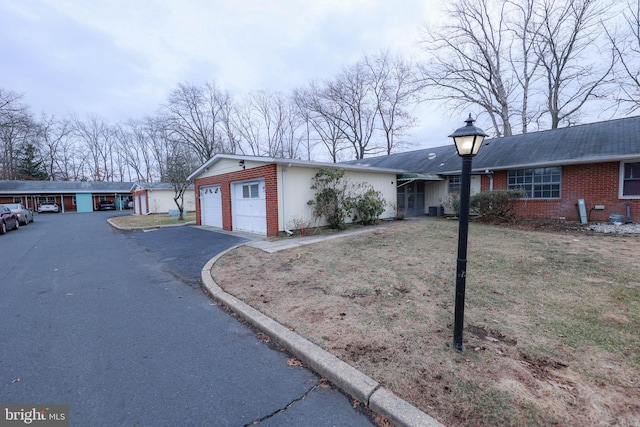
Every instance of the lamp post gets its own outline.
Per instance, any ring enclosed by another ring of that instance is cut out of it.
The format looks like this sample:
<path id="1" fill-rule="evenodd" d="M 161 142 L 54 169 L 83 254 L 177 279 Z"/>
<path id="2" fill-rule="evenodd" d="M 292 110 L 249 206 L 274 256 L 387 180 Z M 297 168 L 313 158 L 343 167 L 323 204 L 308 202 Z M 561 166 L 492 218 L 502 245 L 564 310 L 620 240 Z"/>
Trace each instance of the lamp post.
<path id="1" fill-rule="evenodd" d="M 470 184 L 470 178 L 473 158 L 478 152 L 487 134 L 481 129 L 473 125 L 474 121 L 470 114 L 465 126 L 458 129 L 449 137 L 453 137 L 458 155 L 462 158 L 462 170 L 461 177 L 459 223 L 458 252 L 456 274 L 456 293 L 453 343 L 455 350 L 462 352 L 463 348 L 462 340 L 464 319 L 464 305 L 466 281 L 467 243 L 469 216 Z"/>

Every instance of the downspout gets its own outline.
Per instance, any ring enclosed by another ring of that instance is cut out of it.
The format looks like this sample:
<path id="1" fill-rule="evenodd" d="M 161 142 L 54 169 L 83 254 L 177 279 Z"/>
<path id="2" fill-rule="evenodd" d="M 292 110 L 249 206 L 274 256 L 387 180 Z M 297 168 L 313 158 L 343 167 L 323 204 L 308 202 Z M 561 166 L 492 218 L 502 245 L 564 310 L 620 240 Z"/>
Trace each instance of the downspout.
<path id="1" fill-rule="evenodd" d="M 291 163 L 288 163 L 288 165 L 282 168 L 282 201 L 283 223 L 283 228 L 286 234 L 290 237 L 294 233 L 287 228 L 286 203 L 286 172 L 289 167 L 291 167 Z"/>

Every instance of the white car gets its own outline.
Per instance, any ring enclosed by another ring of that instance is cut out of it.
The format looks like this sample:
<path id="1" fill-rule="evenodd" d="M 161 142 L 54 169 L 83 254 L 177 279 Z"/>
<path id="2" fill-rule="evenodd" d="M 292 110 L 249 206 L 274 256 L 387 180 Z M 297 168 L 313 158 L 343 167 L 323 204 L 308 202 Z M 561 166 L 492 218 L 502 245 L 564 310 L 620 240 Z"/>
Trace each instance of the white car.
<path id="1" fill-rule="evenodd" d="M 8 208 L 17 215 L 19 220 L 20 224 L 25 225 L 33 221 L 33 213 L 32 209 L 28 208 L 21 204 L 3 204 Z"/>
<path id="2" fill-rule="evenodd" d="M 60 212 L 59 206 L 55 203 L 51 202 L 44 202 L 46 203 L 41 203 L 38 207 L 38 213 L 48 212 L 52 212 L 56 213 Z"/>

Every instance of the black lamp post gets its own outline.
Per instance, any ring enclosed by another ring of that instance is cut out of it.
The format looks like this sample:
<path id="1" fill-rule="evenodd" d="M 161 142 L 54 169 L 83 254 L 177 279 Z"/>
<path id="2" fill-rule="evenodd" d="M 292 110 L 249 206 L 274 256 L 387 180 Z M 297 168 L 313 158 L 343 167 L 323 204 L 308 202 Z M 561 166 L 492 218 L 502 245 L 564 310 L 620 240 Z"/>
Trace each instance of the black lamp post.
<path id="1" fill-rule="evenodd" d="M 462 159 L 462 167 L 460 197 L 459 227 L 458 250 L 456 278 L 456 287 L 455 310 L 453 345 L 456 350 L 462 352 L 463 348 L 462 340 L 464 319 L 464 306 L 466 279 L 467 249 L 467 243 L 469 216 L 470 184 L 470 178 L 473 158 L 478 152 L 487 134 L 481 129 L 473 125 L 474 121 L 470 114 L 465 126 L 458 129 L 449 137 L 453 138 L 458 154 Z"/>

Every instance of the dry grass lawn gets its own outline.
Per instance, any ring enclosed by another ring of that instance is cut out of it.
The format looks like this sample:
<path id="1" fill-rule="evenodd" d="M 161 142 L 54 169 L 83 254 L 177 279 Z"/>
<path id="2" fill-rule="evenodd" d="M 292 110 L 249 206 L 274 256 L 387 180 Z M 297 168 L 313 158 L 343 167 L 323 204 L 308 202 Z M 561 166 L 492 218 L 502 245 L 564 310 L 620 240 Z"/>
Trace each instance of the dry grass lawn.
<path id="1" fill-rule="evenodd" d="M 452 333 L 458 222 L 426 219 L 400 222 L 391 227 L 271 254 L 243 246 L 222 257 L 212 269 L 212 277 L 222 288 L 366 373 L 409 402 L 449 426 L 487 426 L 544 425 L 581 426 L 601 425 L 640 426 L 640 235 L 610 236 L 581 231 L 559 233 L 521 230 L 473 223 L 470 227 L 465 318 L 464 353 L 453 350 Z"/>
<path id="2" fill-rule="evenodd" d="M 185 215 L 184 220 L 179 220 L 178 217 L 171 217 L 167 214 L 135 215 L 121 216 L 110 218 L 111 222 L 120 227 L 131 228 L 151 228 L 166 225 L 176 225 L 183 224 L 190 221 L 195 221 L 195 212 L 187 212 Z"/>

